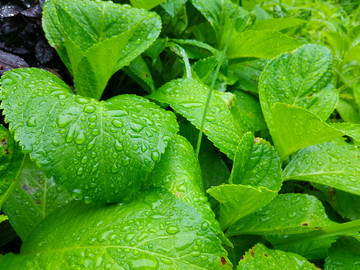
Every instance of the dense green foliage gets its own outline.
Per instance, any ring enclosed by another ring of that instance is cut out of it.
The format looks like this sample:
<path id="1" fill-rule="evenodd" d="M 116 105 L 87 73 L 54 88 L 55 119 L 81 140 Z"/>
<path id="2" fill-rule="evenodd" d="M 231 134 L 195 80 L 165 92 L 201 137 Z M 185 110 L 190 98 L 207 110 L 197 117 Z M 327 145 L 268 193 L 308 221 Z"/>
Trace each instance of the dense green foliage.
<path id="1" fill-rule="evenodd" d="M 26 68 L 7 71 L 1 79 L 1 108 L 9 127 L 0 126 L 0 222 L 7 220 L 23 242 L 20 253 L 0 254 L 0 269 L 302 269 L 357 269 L 360 265 L 360 212 L 357 206 L 360 202 L 360 5 L 351 1 L 337 2 L 289 0 L 280 1 L 186 0 L 151 1 L 147 0 L 116 1 L 86 0 L 48 0 L 44 6 L 43 27 L 47 38 L 73 76 L 74 87 L 70 87 L 55 75 L 42 69 Z"/>

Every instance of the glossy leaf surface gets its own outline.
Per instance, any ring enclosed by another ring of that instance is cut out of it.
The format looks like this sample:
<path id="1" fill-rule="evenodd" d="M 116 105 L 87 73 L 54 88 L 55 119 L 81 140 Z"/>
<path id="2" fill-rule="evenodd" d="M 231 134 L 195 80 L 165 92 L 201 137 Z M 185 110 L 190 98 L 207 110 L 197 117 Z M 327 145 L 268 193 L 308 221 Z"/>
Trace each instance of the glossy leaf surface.
<path id="1" fill-rule="evenodd" d="M 257 269 L 278 270 L 280 266 L 282 269 L 311 270 L 315 270 L 319 268 L 309 262 L 304 258 L 299 255 L 278 250 L 272 250 L 267 248 L 262 244 L 258 244 L 248 251 L 242 259 L 241 257 L 237 270 L 250 269 Z"/>
<path id="2" fill-rule="evenodd" d="M 284 17 L 286 18 L 273 18 L 262 20 L 258 20 L 248 29 L 253 30 L 271 30 L 280 31 L 291 28 L 300 26 L 301 25 L 306 23 L 306 21 L 302 20 L 303 19 L 288 17 Z"/>
<path id="3" fill-rule="evenodd" d="M 5 110 L 6 121 L 10 122 L 10 129 L 22 146 L 25 152 L 30 152 L 30 157 L 40 164 L 48 177 L 54 176 L 55 181 L 65 187 L 73 196 L 88 202 L 93 201 L 109 202 L 127 200 L 143 183 L 148 172 L 152 170 L 155 164 L 164 152 L 168 141 L 177 131 L 178 127 L 173 114 L 162 109 L 144 98 L 131 95 L 116 96 L 106 101 L 99 102 L 93 99 L 83 97 L 72 94 L 70 88 L 57 77 L 43 70 L 29 69 L 20 69 L 7 73 L 2 79 L 2 102 L 1 107 Z"/>
<path id="4" fill-rule="evenodd" d="M 135 7 L 138 8 L 142 8 L 146 10 L 149 10 L 155 7 L 163 2 L 167 1 L 165 0 L 130 0 L 131 4 Z"/>
<path id="5" fill-rule="evenodd" d="M 94 98 L 99 100 L 111 75 L 124 66 L 128 64 L 150 46 L 158 36 L 161 28 L 160 18 L 155 13 L 151 13 L 144 10 L 133 8 L 127 5 L 121 5 L 110 2 L 87 1 L 83 0 L 70 2 L 65 0 L 53 0 L 47 2 L 44 7 L 43 27 L 50 44 L 55 47 L 61 58 L 73 75 L 76 91 L 81 95 Z"/>
<path id="6" fill-rule="evenodd" d="M 284 170 L 283 174 L 284 180 L 297 180 L 308 181 L 336 188 L 356 195 L 360 195 L 360 186 L 359 182 L 360 176 L 360 158 L 359 160 L 360 151 L 356 148 L 349 145 L 337 145 L 330 143 L 325 143 L 308 147 L 297 152 L 295 156 L 291 160 Z"/>
<path id="7" fill-rule="evenodd" d="M 242 135 L 242 129 L 231 111 L 236 109 L 236 98 L 230 93 L 222 93 L 215 90 L 212 95 L 208 112 L 205 119 L 204 134 L 223 152 L 231 158 L 233 158 L 238 142 Z M 201 128 L 201 122 L 209 88 L 197 80 L 191 78 L 174 80 L 168 83 L 163 86 L 149 97 L 155 99 L 160 102 L 169 104 L 176 112 L 182 115 L 198 128 Z"/>
<path id="8" fill-rule="evenodd" d="M 3 205 L 3 210 L 9 218 L 10 223 L 18 235 L 19 235 L 23 241 L 39 223 L 51 213 L 64 207 L 64 205 L 73 199 L 68 192 L 54 182 L 53 178 L 46 178 L 42 170 L 38 168 L 34 162 L 31 162 L 29 158 L 25 158 L 20 175 L 17 180 L 13 191 Z"/>
<path id="9" fill-rule="evenodd" d="M 293 234 L 311 231 L 333 224 L 329 219 L 325 212 L 324 208 L 320 201 L 315 197 L 304 194 L 293 194 L 289 193 L 276 196 L 274 199 L 261 209 L 256 212 L 241 219 L 228 229 L 226 233 L 229 236 L 244 234 L 257 234 L 261 235 L 286 234 Z"/>
<path id="10" fill-rule="evenodd" d="M 226 253 L 212 228 L 207 225 L 195 209 L 178 200 L 171 194 L 157 190 L 138 195 L 137 201 L 122 205 L 116 204 L 104 206 L 87 205 L 77 202 L 47 217 L 24 242 L 20 255 L 9 254 L 0 260 L 0 269 L 59 269 L 66 268 L 111 269 L 194 269 L 232 269 L 232 265 L 226 257 Z"/>

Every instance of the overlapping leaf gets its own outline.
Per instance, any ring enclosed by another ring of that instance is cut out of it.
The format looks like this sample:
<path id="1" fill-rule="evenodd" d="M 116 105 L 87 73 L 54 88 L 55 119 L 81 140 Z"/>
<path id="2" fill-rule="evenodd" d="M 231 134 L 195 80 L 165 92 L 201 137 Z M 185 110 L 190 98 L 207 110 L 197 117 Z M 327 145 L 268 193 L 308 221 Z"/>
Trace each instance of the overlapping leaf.
<path id="1" fill-rule="evenodd" d="M 297 152 L 295 156 L 291 160 L 284 170 L 283 174 L 284 180 L 299 180 L 308 181 L 336 188 L 356 195 L 360 195 L 360 185 L 359 181 L 360 177 L 360 151 L 355 147 L 348 145 L 337 145 L 330 143 L 325 143 L 308 147 Z"/>
<path id="2" fill-rule="evenodd" d="M 87 1 L 83 0 L 70 2 L 65 0 L 53 0 L 47 2 L 44 6 L 43 27 L 50 44 L 55 47 L 61 58 L 73 75 L 76 90 L 79 94 L 97 99 L 101 97 L 107 83 L 113 73 L 127 65 L 151 45 L 157 37 L 161 28 L 161 20 L 155 13 L 151 13 L 144 10 L 133 8 L 127 5 L 121 5 L 110 2 Z"/>
<path id="3" fill-rule="evenodd" d="M 4 257 L 0 258 L 0 269 L 44 269 L 48 268 L 57 269 L 67 268 L 108 269 L 205 269 L 232 269 L 231 263 L 226 257 L 226 253 L 214 231 L 193 208 L 175 198 L 172 194 L 157 190 L 153 190 L 142 194 L 134 201 L 128 204 L 116 204 L 105 206 L 86 205 L 77 202 L 51 215 L 44 220 L 40 224 L 26 240 L 23 245 L 20 255 L 9 254 Z"/>
<path id="4" fill-rule="evenodd" d="M 11 225 L 23 241 L 39 223 L 46 217 L 53 212 L 59 209 L 72 200 L 72 198 L 69 193 L 60 186 L 55 184 L 53 178 L 46 178 L 42 170 L 38 168 L 34 162 L 31 162 L 29 158 L 26 158 L 23 165 L 13 191 L 3 205 L 3 210 L 9 218 Z"/>
<path id="5" fill-rule="evenodd" d="M 328 270 L 337 269 L 337 270 L 358 269 L 360 266 L 360 241 L 359 237 L 355 238 L 351 237 L 340 238 L 329 250 L 329 255 L 326 257 L 324 270 Z"/>
<path id="6" fill-rule="evenodd" d="M 272 200 L 280 189 L 282 183 L 281 174 L 280 160 L 274 148 L 268 143 L 262 139 L 254 141 L 254 137 L 251 133 L 247 133 L 240 142 L 235 157 L 233 167 L 229 181 L 230 185 L 221 185 L 210 189 L 206 191 L 220 202 L 220 223 L 223 229 L 225 229 L 241 218 L 254 212 L 264 206 Z"/>
<path id="7" fill-rule="evenodd" d="M 315 270 L 319 268 L 309 262 L 304 258 L 294 253 L 288 253 L 283 251 L 277 250 L 272 250 L 267 248 L 262 244 L 257 244 L 244 255 L 240 260 L 237 270 L 250 269 L 257 269 L 278 270 L 279 266 L 284 269 L 309 270 Z"/>
<path id="8" fill-rule="evenodd" d="M 242 135 L 242 128 L 232 113 L 232 111 L 237 109 L 236 104 L 236 98 L 230 93 L 222 93 L 214 90 L 211 98 L 208 112 L 205 119 L 204 134 L 223 152 L 231 158 L 233 158 L 237 145 Z M 149 97 L 168 104 L 177 112 L 185 117 L 198 128 L 200 128 L 204 109 L 209 89 L 207 86 L 192 78 L 174 80 L 164 85 Z"/>
<path id="9" fill-rule="evenodd" d="M 0 210 L 3 203 L 9 195 L 8 191 L 10 187 L 16 179 L 16 177 L 20 169 L 22 163 L 23 155 L 21 149 L 15 141 L 13 137 L 10 133 L 4 126 L 0 125 Z"/>
<path id="10" fill-rule="evenodd" d="M 117 96 L 105 101 L 99 102 L 93 99 L 73 95 L 70 88 L 57 77 L 43 70 L 33 69 L 21 69 L 7 73 L 2 79 L 2 104 L 6 117 L 6 121 L 10 122 L 10 129 L 25 151 L 42 166 L 47 176 L 54 176 L 55 181 L 62 184 L 73 196 L 86 201 L 119 201 L 130 198 L 133 193 L 137 191 L 164 151 L 168 141 L 177 131 L 178 127 L 173 114 L 164 110 L 143 98 L 132 95 Z"/>
<path id="11" fill-rule="evenodd" d="M 275 234 L 293 234 L 312 231 L 334 224 L 334 222 L 330 221 L 321 202 L 312 196 L 304 194 L 293 194 L 289 193 L 276 196 L 276 197 L 264 207 L 255 213 L 241 219 L 228 229 L 226 233 L 229 236 L 244 234 L 274 235 Z"/>
<path id="12" fill-rule="evenodd" d="M 276 31 L 270 30 L 259 31 L 255 30 L 248 30 L 243 32 L 238 33 L 234 33 L 230 41 L 227 53 L 228 58 L 232 59 L 244 57 L 254 57 L 258 58 L 271 59 L 283 53 L 292 51 L 302 44 L 297 40 L 281 33 Z"/>

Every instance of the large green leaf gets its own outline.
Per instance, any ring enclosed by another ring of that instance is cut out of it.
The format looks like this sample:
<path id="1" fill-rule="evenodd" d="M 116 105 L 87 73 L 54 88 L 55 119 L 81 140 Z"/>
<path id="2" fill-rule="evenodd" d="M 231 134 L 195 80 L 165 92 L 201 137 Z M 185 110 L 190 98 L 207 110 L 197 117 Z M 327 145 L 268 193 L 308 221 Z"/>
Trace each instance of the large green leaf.
<path id="1" fill-rule="evenodd" d="M 237 108 L 235 96 L 230 93 L 224 93 L 214 90 L 211 98 L 208 112 L 205 119 L 205 123 L 203 132 L 219 149 L 231 158 L 233 158 L 237 145 L 242 135 L 242 128 L 232 113 Z M 206 102 L 209 89 L 207 86 L 192 78 L 174 80 L 164 85 L 149 97 L 168 104 L 177 112 L 185 117 L 198 128 L 200 128 L 204 109 Z"/>
<path id="2" fill-rule="evenodd" d="M 272 136 L 274 144 L 280 155 L 281 159 L 284 159 L 294 152 L 303 148 L 340 138 L 345 135 L 352 137 L 359 142 L 360 139 L 360 132 L 356 132 L 359 126 L 351 123 L 349 127 L 347 124 L 336 124 L 329 125 L 313 114 L 305 109 L 291 105 L 287 105 L 282 103 L 277 103 L 271 110 L 271 114 L 273 118 L 272 127 Z"/>
<path id="3" fill-rule="evenodd" d="M 271 59 L 283 53 L 291 51 L 295 49 L 302 44 L 297 40 L 281 33 L 276 31 L 270 30 L 259 31 L 255 30 L 248 30 L 243 32 L 238 33 L 234 33 L 230 41 L 227 53 L 228 58 L 232 59 L 244 57 L 254 57 L 258 58 Z"/>
<path id="4" fill-rule="evenodd" d="M 13 191 L 3 205 L 3 211 L 7 215 L 12 226 L 23 241 L 39 223 L 46 217 L 53 212 L 61 208 L 70 201 L 73 199 L 68 192 L 54 182 L 53 178 L 46 178 L 42 170 L 38 168 L 34 162 L 31 162 L 29 158 L 25 158 L 22 170 L 18 177 Z"/>
<path id="5" fill-rule="evenodd" d="M 70 2 L 66 0 L 50 0 L 44 6 L 43 27 L 50 44 L 55 47 L 61 58 L 73 75 L 76 90 L 79 94 L 97 99 L 100 98 L 111 75 L 124 66 L 128 64 L 150 46 L 157 37 L 160 31 L 161 25 L 160 19 L 155 13 L 151 13 L 144 10 L 133 8 L 127 5 L 120 5 L 107 1 L 103 2 L 79 0 Z"/>
<path id="6" fill-rule="evenodd" d="M 292 105 L 306 109 L 317 116 L 322 120 L 326 120 L 335 108 L 338 97 L 338 91 L 331 85 L 332 60 L 330 52 L 328 49 L 320 45 L 306 45 L 289 54 L 284 54 L 270 61 L 260 76 L 259 89 L 260 101 L 265 119 L 269 127 L 271 133 L 277 130 L 273 127 L 275 119 L 274 120 L 271 110 L 276 103 L 282 103 Z"/>
<path id="7" fill-rule="evenodd" d="M 232 269 L 231 263 L 226 257 L 226 253 L 214 231 L 202 218 L 195 209 L 175 198 L 172 194 L 157 190 L 153 190 L 139 195 L 137 199 L 128 204 L 116 204 L 101 206 L 87 205 L 77 202 L 47 217 L 29 236 L 23 244 L 20 255 L 9 254 L 0 259 L 0 269 L 18 270 L 25 269 L 121 269 L 205 269 L 209 270 Z"/>
<path id="8" fill-rule="evenodd" d="M 290 162 L 285 168 L 283 174 L 284 180 L 299 180 L 308 181 L 336 188 L 356 195 L 360 195 L 360 158 L 359 160 L 360 152 L 356 147 L 348 145 L 337 145 L 330 143 L 325 143 L 308 147 L 297 152 Z"/>
<path id="9" fill-rule="evenodd" d="M 258 269 L 275 270 L 282 269 L 305 270 L 317 270 L 318 268 L 299 255 L 278 250 L 272 250 L 267 248 L 262 244 L 259 243 L 251 249 L 240 259 L 239 264 L 237 268 L 238 270 L 253 269 Z"/>
<path id="10" fill-rule="evenodd" d="M 229 236 L 245 234 L 274 235 L 272 234 L 293 234 L 312 231 L 320 228 L 326 226 L 333 224 L 326 215 L 324 207 L 317 198 L 306 194 L 293 194 L 289 193 L 276 196 L 272 201 L 260 210 L 237 221 L 234 225 L 230 227 L 226 233 Z"/>
<path id="11" fill-rule="evenodd" d="M 360 268 L 360 238 L 345 237 L 341 238 L 330 248 L 328 256 L 326 257 L 324 270 L 334 270 L 332 269 L 341 270 L 355 270 Z"/>
<path id="12" fill-rule="evenodd" d="M 10 194 L 10 187 L 16 179 L 16 177 L 20 169 L 24 155 L 22 154 L 21 149 L 17 143 L 15 142 L 13 137 L 7 129 L 2 125 L 0 125 L 0 210 L 3 203 Z M 12 186 L 11 190 L 14 188 Z"/>
<path id="13" fill-rule="evenodd" d="M 94 201 L 109 202 L 125 200 L 131 197 L 143 183 L 148 172 L 152 170 L 155 164 L 164 152 L 168 140 L 177 132 L 178 128 L 174 115 L 143 98 L 132 95 L 117 96 L 105 101 L 99 102 L 93 99 L 77 96 L 71 93 L 71 89 L 57 77 L 46 71 L 37 69 L 20 69 L 5 73 L 2 79 L 2 104 L 6 117 L 6 121 L 10 123 L 10 129 L 15 135 L 15 139 L 19 141 L 25 152 L 30 152 L 30 157 L 39 163 L 48 177 L 53 176 L 56 182 L 64 186 L 75 197 L 89 202 Z"/>

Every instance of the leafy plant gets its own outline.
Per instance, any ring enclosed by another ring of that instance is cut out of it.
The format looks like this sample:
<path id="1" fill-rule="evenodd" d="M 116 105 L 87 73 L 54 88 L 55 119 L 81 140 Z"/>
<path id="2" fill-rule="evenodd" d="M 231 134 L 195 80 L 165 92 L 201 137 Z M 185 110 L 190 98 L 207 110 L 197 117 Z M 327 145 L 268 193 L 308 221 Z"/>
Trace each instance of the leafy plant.
<path id="1" fill-rule="evenodd" d="M 0 205 L 4 214 L 0 216 L 0 222 L 9 222 L 23 242 L 19 255 L 9 252 L 0 256 L 0 269 L 234 269 L 280 269 L 316 269 L 318 265 L 328 269 L 343 269 L 359 261 L 359 212 L 350 202 L 359 202 L 360 190 L 359 148 L 360 128 L 356 121 L 348 121 L 339 102 L 343 98 L 338 79 L 338 62 L 333 60 L 334 45 L 329 49 L 320 44 L 303 44 L 313 36 L 302 33 L 313 24 L 301 18 L 290 17 L 276 18 L 276 5 L 265 1 L 255 6 L 248 1 L 206 0 L 130 1 L 133 6 L 103 1 L 48 0 L 44 6 L 43 27 L 47 38 L 73 76 L 74 87 L 69 86 L 55 75 L 42 69 L 27 68 L 8 70 L 1 79 L 1 105 L 8 129 L 1 125 L 0 166 Z M 349 18 L 358 17 L 358 9 L 347 9 Z M 285 1 L 278 5 L 286 11 L 294 1 Z"/>

